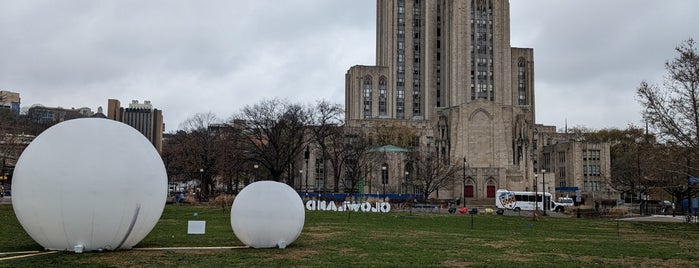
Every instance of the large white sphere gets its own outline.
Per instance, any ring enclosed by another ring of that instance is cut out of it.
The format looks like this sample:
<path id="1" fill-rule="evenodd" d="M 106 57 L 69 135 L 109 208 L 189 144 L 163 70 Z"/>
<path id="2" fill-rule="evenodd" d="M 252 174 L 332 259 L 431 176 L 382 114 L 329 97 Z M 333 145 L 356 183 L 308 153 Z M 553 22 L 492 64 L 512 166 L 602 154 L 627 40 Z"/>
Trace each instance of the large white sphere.
<path id="1" fill-rule="evenodd" d="M 12 204 L 19 222 L 30 236 L 46 249 L 76 251 L 129 249 L 142 240 L 153 228 L 161 216 L 165 203 L 167 191 L 167 176 L 162 160 L 152 144 L 139 132 L 130 126 L 113 120 L 90 118 L 65 121 L 48 129 L 38 136 L 21 155 L 15 168 L 12 189 Z"/>
<path id="2" fill-rule="evenodd" d="M 231 225 L 235 234 L 241 242 L 250 247 L 257 248 L 267 248 L 278 247 L 283 248 L 295 241 L 303 229 L 305 218 L 305 212 L 303 202 L 297 192 L 287 185 L 282 183 L 271 181 L 258 181 L 247 186 L 236 196 L 231 209 Z"/>

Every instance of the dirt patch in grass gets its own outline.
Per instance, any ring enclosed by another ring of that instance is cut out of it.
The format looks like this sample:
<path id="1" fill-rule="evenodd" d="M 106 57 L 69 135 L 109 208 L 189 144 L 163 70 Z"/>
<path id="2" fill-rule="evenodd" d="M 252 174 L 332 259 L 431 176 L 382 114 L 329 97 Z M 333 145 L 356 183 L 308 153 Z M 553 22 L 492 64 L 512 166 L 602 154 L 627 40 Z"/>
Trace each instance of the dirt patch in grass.
<path id="1" fill-rule="evenodd" d="M 352 256 L 360 258 L 363 258 L 369 256 L 369 254 L 365 253 L 358 253 L 356 249 L 352 248 L 342 248 L 340 249 L 339 250 L 339 254 L 345 256 Z"/>
<path id="2" fill-rule="evenodd" d="M 299 250 L 291 249 L 281 249 L 270 256 L 270 259 L 277 260 L 301 260 L 309 258 L 319 254 L 318 250 L 312 249 L 297 249 Z"/>
<path id="3" fill-rule="evenodd" d="M 583 263 L 590 263 L 614 266 L 622 266 L 645 267 L 692 267 L 696 265 L 696 262 L 686 261 L 688 260 L 670 259 L 659 259 L 641 258 L 631 257 L 609 258 L 602 258 L 591 256 L 578 256 L 572 258 L 579 260 Z"/>
<path id="4" fill-rule="evenodd" d="M 493 241 L 485 243 L 482 245 L 492 247 L 496 249 L 507 248 L 512 248 L 522 244 L 523 241 L 519 240 L 495 240 L 497 241 Z"/>
<path id="5" fill-rule="evenodd" d="M 341 231 L 335 231 L 334 228 L 326 226 L 318 226 L 316 227 L 311 227 L 307 229 L 309 230 L 304 231 L 302 234 L 310 236 L 314 240 L 325 240 L 342 235 L 345 233 Z"/>
<path id="6" fill-rule="evenodd" d="M 164 251 L 138 251 L 130 250 L 128 251 L 111 252 L 101 253 L 85 253 L 90 255 L 94 254 L 94 257 L 88 258 L 84 258 L 91 264 L 105 264 L 106 266 L 117 264 L 124 267 L 135 267 L 145 265 L 144 260 L 148 260 L 159 259 L 158 263 L 167 266 L 174 266 L 177 260 L 176 257 L 172 258 L 168 258 L 168 255 L 172 255 L 172 252 Z M 197 254 L 197 252 L 187 252 L 187 254 Z M 199 254 L 203 254 L 200 251 Z"/>
<path id="7" fill-rule="evenodd" d="M 569 238 L 555 237 L 550 237 L 544 238 L 545 241 L 550 242 L 569 242 L 573 244 L 588 241 L 597 241 L 588 237 L 584 237 L 580 236 L 580 237 Z"/>
<path id="8" fill-rule="evenodd" d="M 466 267 L 470 266 L 470 262 L 469 262 L 466 260 L 448 260 L 441 263 L 443 266 L 450 267 Z"/>
<path id="9" fill-rule="evenodd" d="M 515 263 L 525 263 L 530 262 L 533 260 L 531 256 L 525 255 L 515 250 L 508 250 L 504 256 L 502 258 Z"/>

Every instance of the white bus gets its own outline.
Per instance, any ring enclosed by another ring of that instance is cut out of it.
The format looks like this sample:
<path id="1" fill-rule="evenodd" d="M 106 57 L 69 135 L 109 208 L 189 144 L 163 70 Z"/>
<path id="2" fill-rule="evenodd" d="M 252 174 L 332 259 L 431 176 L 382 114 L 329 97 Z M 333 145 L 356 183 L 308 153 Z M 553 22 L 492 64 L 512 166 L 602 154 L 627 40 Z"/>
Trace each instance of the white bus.
<path id="1" fill-rule="evenodd" d="M 542 199 L 542 192 L 512 191 L 501 189 L 496 191 L 496 207 L 503 209 L 510 209 L 515 211 L 540 209 L 541 210 L 547 210 L 559 212 L 564 210 L 564 206 L 555 202 L 551 198 L 551 194 L 547 192 L 544 193 L 545 199 Z"/>

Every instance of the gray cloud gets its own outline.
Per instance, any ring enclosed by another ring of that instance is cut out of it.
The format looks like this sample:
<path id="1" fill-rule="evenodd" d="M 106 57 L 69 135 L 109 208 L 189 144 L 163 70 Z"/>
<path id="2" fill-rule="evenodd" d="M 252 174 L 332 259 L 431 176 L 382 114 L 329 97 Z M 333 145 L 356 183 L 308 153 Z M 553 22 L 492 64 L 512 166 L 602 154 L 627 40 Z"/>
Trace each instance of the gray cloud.
<path id="1" fill-rule="evenodd" d="M 569 125 L 583 125 L 596 128 L 613 127 L 624 127 L 628 124 L 641 124 L 640 108 L 635 98 L 635 91 L 641 80 L 660 81 L 664 73 L 664 62 L 674 57 L 674 47 L 686 39 L 699 36 L 699 18 L 695 15 L 699 7 L 699 2 L 676 0 L 661 1 L 641 0 L 594 0 L 578 1 L 512 0 L 512 42 L 514 46 L 530 46 L 535 48 L 535 57 L 537 92 L 537 121 L 562 127 L 567 117 Z"/>
<path id="2" fill-rule="evenodd" d="M 374 65 L 375 42 L 375 0 L 335 1 L 322 0 L 192 1 L 146 1 L 30 0 L 0 2 L 0 88 L 20 92 L 24 106 L 39 103 L 52 106 L 97 108 L 106 105 L 107 98 L 116 98 L 127 103 L 132 99 L 151 100 L 156 107 L 163 110 L 168 132 L 176 129 L 181 121 L 196 113 L 210 111 L 225 119 L 244 106 L 268 97 L 283 97 L 294 101 L 309 102 L 323 98 L 344 104 L 344 74 L 353 64 Z M 579 1 L 511 0 L 512 26 L 512 46 L 535 48 L 537 104 L 537 122 L 562 127 L 567 117 L 569 125 L 584 125 L 597 128 L 638 123 L 640 109 L 635 100 L 635 88 L 641 80 L 659 81 L 663 77 L 663 63 L 674 56 L 673 48 L 683 40 L 698 36 L 699 17 L 693 15 L 699 8 L 699 1 L 670 0 L 664 1 L 640 0 L 593 0 Z"/>

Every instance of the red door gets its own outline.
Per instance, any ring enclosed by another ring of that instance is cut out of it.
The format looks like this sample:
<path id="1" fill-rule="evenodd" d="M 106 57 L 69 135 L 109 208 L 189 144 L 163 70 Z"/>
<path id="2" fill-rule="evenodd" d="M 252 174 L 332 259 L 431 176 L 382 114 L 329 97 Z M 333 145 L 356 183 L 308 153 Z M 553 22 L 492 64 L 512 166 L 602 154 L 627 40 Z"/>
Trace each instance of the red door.
<path id="1" fill-rule="evenodd" d="M 464 188 L 464 197 L 470 198 L 474 197 L 474 186 L 472 185 L 466 185 Z"/>
<path id="2" fill-rule="evenodd" d="M 495 198 L 496 188 L 494 185 L 488 185 L 487 188 L 487 198 Z"/>

